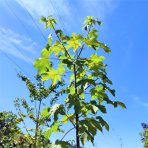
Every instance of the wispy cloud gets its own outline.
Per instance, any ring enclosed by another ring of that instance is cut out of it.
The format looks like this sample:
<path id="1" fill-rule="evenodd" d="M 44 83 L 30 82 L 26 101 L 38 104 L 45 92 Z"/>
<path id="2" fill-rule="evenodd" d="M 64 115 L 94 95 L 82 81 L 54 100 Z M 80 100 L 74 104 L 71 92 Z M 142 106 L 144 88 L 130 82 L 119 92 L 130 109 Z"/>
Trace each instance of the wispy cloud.
<path id="1" fill-rule="evenodd" d="M 135 95 L 134 96 L 133 94 L 132 99 L 140 105 L 144 106 L 144 107 L 148 108 L 148 102 L 143 101 L 139 96 Z"/>
<path id="2" fill-rule="evenodd" d="M 40 1 L 32 0 L 14 0 L 25 10 L 27 9 L 34 19 L 36 19 L 43 15 L 46 16 L 51 14 L 53 15 L 60 20 L 60 25 L 66 28 L 66 32 L 71 31 L 71 28 L 75 27 L 79 24 L 81 23 L 82 19 L 84 19 L 84 16 L 89 15 L 95 15 L 93 16 L 104 18 L 112 11 L 117 7 L 117 3 L 116 0 L 83 0 L 79 1 L 79 0 L 74 1 L 60 0 L 44 0 Z M 29 38 L 12 30 L 5 28 L 0 28 L 0 36 L 1 36 L 0 40 L 1 46 L 0 44 L 0 49 L 7 53 L 19 58 L 25 61 L 30 62 L 32 63 L 34 59 L 31 57 L 35 57 L 31 55 L 35 55 L 35 50 L 36 46 L 38 45 Z M 30 18 L 30 24 L 34 25 L 33 24 Z M 39 20 L 35 22 L 39 23 Z M 28 18 L 25 19 L 28 20 Z"/>
<path id="3" fill-rule="evenodd" d="M 118 6 L 118 1 L 116 0 L 77 0 L 73 1 L 61 0 L 46 0 L 38 1 L 38 2 L 35 0 L 14 0 L 18 3 L 25 9 L 27 8 L 28 10 L 34 18 L 38 18 L 42 15 L 46 16 L 50 14 L 50 15 L 54 15 L 56 18 L 61 19 L 62 25 L 68 30 L 72 26 L 68 24 L 77 24 L 83 21 L 81 20 L 87 15 L 93 15 L 93 16 L 101 18 L 101 20 L 105 18 L 109 14 Z"/>
<path id="4" fill-rule="evenodd" d="M 140 98 L 138 96 L 134 95 L 132 97 L 134 101 L 140 101 Z"/>
<path id="5" fill-rule="evenodd" d="M 56 10 L 56 7 L 59 7 L 63 13 L 64 14 L 59 14 L 62 15 L 69 15 L 70 9 L 68 8 L 70 8 L 69 4 L 67 0 L 44 0 L 36 2 L 36 0 L 16 0 L 21 6 L 27 8 L 33 16 L 37 16 L 50 14 L 54 14 L 58 11 L 60 10 Z"/>
<path id="6" fill-rule="evenodd" d="M 46 15 L 50 13 L 51 14 L 57 14 L 57 12 L 63 12 L 58 15 L 67 17 L 75 16 L 76 11 L 81 11 L 77 9 L 80 5 L 81 10 L 82 10 L 90 14 L 95 14 L 99 16 L 104 16 L 106 15 L 112 11 L 117 7 L 118 3 L 117 2 L 119 1 L 115 0 L 78 0 L 73 1 L 61 0 L 44 0 L 36 2 L 36 0 L 14 0 L 17 2 L 23 7 L 29 9 L 30 13 L 34 16 Z M 79 18 L 81 16 L 82 14 L 79 14 Z"/>
<path id="7" fill-rule="evenodd" d="M 147 108 L 148 108 L 148 103 L 144 102 L 142 102 L 142 105 Z"/>
<path id="8" fill-rule="evenodd" d="M 12 30 L 4 28 L 0 28 L 0 37 L 1 35 L 0 41 L 1 45 L 0 43 L 0 50 L 8 54 L 10 54 L 27 62 L 32 63 L 34 59 L 31 57 L 34 57 L 36 53 L 35 54 L 35 50 L 34 50 L 36 46 L 37 46 L 35 42 L 34 42 L 29 38 L 26 37 L 21 34 L 19 34 L 15 32 Z"/>

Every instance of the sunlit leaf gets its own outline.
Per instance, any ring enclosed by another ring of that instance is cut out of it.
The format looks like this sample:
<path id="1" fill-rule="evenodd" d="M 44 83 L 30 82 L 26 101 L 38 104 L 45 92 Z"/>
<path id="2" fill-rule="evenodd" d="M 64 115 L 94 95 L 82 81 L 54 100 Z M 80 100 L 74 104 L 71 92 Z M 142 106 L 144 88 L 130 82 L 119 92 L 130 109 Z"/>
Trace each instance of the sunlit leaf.
<path id="1" fill-rule="evenodd" d="M 76 51 L 78 47 L 81 47 L 81 44 L 79 40 L 82 38 L 81 36 L 74 33 L 73 33 L 71 38 L 70 39 L 67 43 L 68 45 L 66 47 L 67 49 L 71 48 L 75 49 L 73 50 Z"/>
<path id="2" fill-rule="evenodd" d="M 51 64 L 49 59 L 47 58 L 38 58 L 40 59 L 36 59 L 34 63 L 34 67 L 38 69 L 39 74 L 41 74 L 46 72 L 49 67 L 50 69 Z"/>
<path id="3" fill-rule="evenodd" d="M 41 113 L 41 117 L 44 118 L 50 115 L 49 110 L 48 106 L 47 108 L 46 106 Z"/>
<path id="4" fill-rule="evenodd" d="M 44 133 L 45 138 L 49 138 L 51 136 L 52 130 L 50 127 L 46 129 Z"/>

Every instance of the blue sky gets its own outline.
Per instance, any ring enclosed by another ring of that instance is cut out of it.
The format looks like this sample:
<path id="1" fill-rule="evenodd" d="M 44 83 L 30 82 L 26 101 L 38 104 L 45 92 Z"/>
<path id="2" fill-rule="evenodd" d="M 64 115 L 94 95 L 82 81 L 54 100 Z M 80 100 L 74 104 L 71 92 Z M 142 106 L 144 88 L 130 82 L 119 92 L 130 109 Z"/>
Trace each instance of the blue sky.
<path id="1" fill-rule="evenodd" d="M 124 102 L 127 106 L 127 110 L 119 109 L 113 109 L 112 107 L 108 107 L 108 114 L 104 116 L 110 124 L 110 132 L 104 132 L 104 134 L 99 133 L 95 140 L 95 148 L 121 148 L 120 144 L 122 143 L 122 148 L 141 148 L 143 147 L 141 143 L 139 134 L 142 130 L 141 126 L 141 122 L 145 122 L 148 123 L 148 98 L 147 94 L 148 88 L 147 86 L 148 82 L 148 66 L 147 62 L 148 52 L 147 48 L 148 20 L 148 0 L 73 0 L 75 1 L 67 0 L 44 0 L 40 1 L 32 0 L 0 0 L 0 110 L 14 110 L 13 101 L 15 97 L 28 97 L 28 92 L 25 86 L 18 78 L 15 71 L 20 71 L 19 66 L 23 71 L 31 80 L 36 71 L 33 67 L 33 62 L 35 58 L 39 57 L 41 49 L 43 48 L 46 42 L 44 38 L 47 38 L 50 32 L 49 30 L 45 30 L 43 24 L 40 23 L 39 19 L 42 14 L 46 16 L 50 14 L 54 15 L 59 21 L 59 26 L 64 29 L 65 32 L 69 34 L 72 32 L 81 32 L 80 27 L 82 27 L 82 23 L 86 15 L 92 15 L 99 18 L 103 24 L 100 28 L 100 40 L 108 44 L 112 51 L 108 56 L 107 54 L 108 74 L 114 85 L 113 85 L 116 90 L 116 98 L 119 100 Z M 37 24 L 36 26 L 27 12 L 26 7 Z M 89 143 L 87 147 L 91 147 Z"/>

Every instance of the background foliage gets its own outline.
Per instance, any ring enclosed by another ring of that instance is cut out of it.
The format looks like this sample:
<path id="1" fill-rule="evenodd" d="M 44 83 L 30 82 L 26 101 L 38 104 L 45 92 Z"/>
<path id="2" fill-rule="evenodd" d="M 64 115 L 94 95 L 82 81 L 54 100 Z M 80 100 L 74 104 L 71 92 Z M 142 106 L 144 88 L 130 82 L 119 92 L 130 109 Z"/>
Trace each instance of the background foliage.
<path id="1" fill-rule="evenodd" d="M 142 139 L 141 139 L 144 145 L 144 148 L 148 148 L 148 125 L 144 123 L 142 123 L 143 130 L 144 130 L 142 134 L 141 132 Z"/>

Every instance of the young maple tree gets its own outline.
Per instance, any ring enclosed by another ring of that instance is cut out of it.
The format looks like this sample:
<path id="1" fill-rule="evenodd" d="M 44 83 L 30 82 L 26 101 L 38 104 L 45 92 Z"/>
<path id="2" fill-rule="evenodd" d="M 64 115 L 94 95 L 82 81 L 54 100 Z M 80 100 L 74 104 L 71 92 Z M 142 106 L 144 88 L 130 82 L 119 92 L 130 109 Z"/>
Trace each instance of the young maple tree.
<path id="1" fill-rule="evenodd" d="M 118 101 L 114 101 L 109 98 L 109 95 L 115 96 L 115 90 L 110 88 L 112 82 L 107 76 L 106 67 L 107 69 L 107 64 L 104 63 L 105 57 L 99 54 L 99 52 L 102 48 L 106 53 L 110 53 L 110 48 L 105 44 L 101 42 L 98 38 L 98 32 L 97 28 L 102 24 L 98 19 L 94 19 L 92 16 L 88 16 L 84 22 L 83 30 L 86 32 L 84 34 L 80 34 L 74 33 L 70 36 L 65 35 L 62 30 L 56 28 L 57 21 L 51 16 L 46 18 L 41 16 L 41 21 L 45 23 L 46 28 L 52 29 L 55 34 L 55 39 L 53 39 L 51 34 L 49 35 L 48 40 L 46 47 L 42 50 L 41 54 L 41 58 L 35 60 L 34 67 L 38 69 L 39 74 L 42 75 L 42 80 L 44 81 L 49 80 L 53 86 L 60 81 L 64 81 L 64 86 L 61 87 L 61 96 L 58 97 L 63 100 L 62 103 L 55 104 L 51 107 L 45 107 L 42 112 L 43 117 L 49 116 L 54 118 L 49 122 L 51 126 L 47 128 L 44 133 L 45 137 L 49 138 L 53 132 L 55 133 L 63 131 L 60 127 L 70 122 L 73 127 L 66 132 L 65 131 L 61 140 L 57 140 L 50 146 L 59 147 L 71 147 L 71 145 L 68 141 L 64 141 L 65 136 L 72 130 L 75 130 L 76 136 L 76 147 L 80 148 L 82 142 L 83 146 L 88 140 L 94 143 L 94 138 L 98 131 L 102 131 L 104 126 L 109 131 L 109 126 L 99 113 L 106 113 L 106 103 L 111 105 L 115 107 L 120 106 L 126 108 L 122 102 Z"/>

